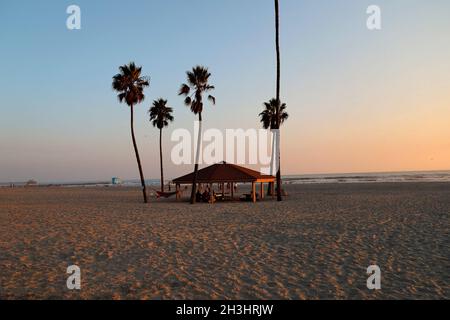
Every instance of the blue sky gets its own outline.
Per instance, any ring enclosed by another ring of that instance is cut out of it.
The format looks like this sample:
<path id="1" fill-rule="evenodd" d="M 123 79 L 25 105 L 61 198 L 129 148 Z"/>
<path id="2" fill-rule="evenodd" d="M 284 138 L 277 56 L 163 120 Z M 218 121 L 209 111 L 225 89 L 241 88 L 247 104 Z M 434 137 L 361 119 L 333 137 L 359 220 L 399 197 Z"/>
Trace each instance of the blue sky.
<path id="1" fill-rule="evenodd" d="M 275 56 L 273 40 L 273 0 L 188 1 L 46 1 L 2 1 L 0 5 L 0 59 L 2 63 L 0 118 L 0 181 L 14 181 L 32 178 L 45 181 L 96 180 L 117 175 L 126 178 L 138 177 L 129 134 L 129 108 L 119 104 L 111 87 L 111 80 L 119 65 L 132 61 L 143 66 L 143 73 L 152 77 L 146 101 L 136 109 L 136 131 L 147 177 L 158 177 L 157 130 L 151 127 L 146 113 L 153 99 L 164 96 L 175 110 L 175 121 L 167 131 L 167 140 L 173 128 L 192 128 L 194 117 L 176 94 L 185 77 L 185 71 L 198 64 L 208 66 L 212 74 L 211 82 L 216 86 L 217 105 L 204 111 L 205 126 L 222 129 L 259 127 L 257 115 L 261 110 L 261 104 L 273 96 L 275 91 Z M 285 173 L 450 169 L 450 161 L 445 142 L 430 147 L 429 141 L 450 137 L 440 119 L 448 114 L 449 64 L 450 45 L 448 39 L 450 2 L 443 0 L 374 0 L 311 1 L 281 0 L 282 54 L 282 98 L 287 103 L 291 117 L 284 130 Z M 376 3 L 382 7 L 383 28 L 380 32 L 369 32 L 366 27 L 366 7 Z M 82 29 L 70 31 L 66 27 L 66 7 L 72 4 L 80 5 L 82 15 Z M 409 141 L 405 133 L 420 131 L 419 118 L 439 129 Z M 188 170 L 167 163 L 168 178 Z M 404 128 L 393 121 L 407 117 L 414 126 Z M 387 135 L 397 142 L 388 148 L 380 147 Z M 418 138 L 423 149 L 417 156 L 412 149 Z M 396 155 L 396 151 L 415 159 L 410 163 Z M 426 105 L 431 98 L 436 99 L 433 112 Z M 356 153 L 361 143 L 369 148 Z M 366 135 L 366 141 L 362 143 L 357 135 Z M 431 157 L 440 161 L 435 164 L 427 162 Z M 409 99 L 412 92 L 424 93 Z M 379 128 L 387 128 L 384 136 Z"/>

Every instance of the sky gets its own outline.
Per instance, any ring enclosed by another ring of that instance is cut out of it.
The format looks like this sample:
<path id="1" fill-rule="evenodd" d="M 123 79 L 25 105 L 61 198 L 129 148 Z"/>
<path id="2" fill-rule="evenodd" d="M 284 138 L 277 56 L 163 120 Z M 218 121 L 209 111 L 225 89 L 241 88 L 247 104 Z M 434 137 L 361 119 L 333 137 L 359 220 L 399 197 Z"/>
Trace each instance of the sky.
<path id="1" fill-rule="evenodd" d="M 217 105 L 206 105 L 203 117 L 205 129 L 261 128 L 258 117 L 263 102 L 275 96 L 274 6 L 272 0 L 184 0 L 74 1 L 53 0 L 39 1 L 0 1 L 0 59 L 2 66 L 0 81 L 0 182 L 34 179 L 45 182 L 108 180 L 115 175 L 129 180 L 139 177 L 131 142 L 128 106 L 119 103 L 111 87 L 112 76 L 118 72 L 118 67 L 131 61 L 143 67 L 143 74 L 152 77 L 145 101 L 135 108 L 135 129 L 146 178 L 159 178 L 158 130 L 149 124 L 147 111 L 155 98 L 165 97 L 174 110 L 175 121 L 164 131 L 165 176 L 170 179 L 191 170 L 191 166 L 177 166 L 171 162 L 170 151 L 174 144 L 170 139 L 172 130 L 184 127 L 192 132 L 195 118 L 176 93 L 185 79 L 185 72 L 197 64 L 209 67 Z M 448 37 L 450 4 L 449 0 L 280 0 L 281 46 L 281 99 L 287 104 L 290 117 L 281 129 L 282 174 L 377 172 L 450 169 L 450 42 Z M 381 8 L 382 30 L 371 31 L 366 28 L 367 7 L 373 3 Z M 81 30 L 68 30 L 66 8 L 74 3 L 81 8 Z"/>

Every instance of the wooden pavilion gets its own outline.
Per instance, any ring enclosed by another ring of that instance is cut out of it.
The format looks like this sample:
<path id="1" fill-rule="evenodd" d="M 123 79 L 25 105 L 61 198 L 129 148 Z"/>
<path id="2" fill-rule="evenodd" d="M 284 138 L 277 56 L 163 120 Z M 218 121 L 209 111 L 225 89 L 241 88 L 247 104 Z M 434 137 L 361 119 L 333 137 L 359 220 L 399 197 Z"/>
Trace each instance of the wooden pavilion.
<path id="1" fill-rule="evenodd" d="M 233 164 L 230 164 L 222 161 L 221 163 L 215 164 L 199 170 L 197 174 L 197 184 L 208 184 L 210 185 L 216 183 L 221 185 L 223 194 L 225 184 L 230 184 L 232 200 L 234 197 L 234 183 L 252 183 L 251 200 L 256 203 L 256 187 L 258 183 L 260 186 L 260 197 L 264 198 L 264 183 L 271 183 L 272 188 L 271 192 L 272 196 L 274 194 L 273 189 L 274 187 L 275 177 L 270 175 L 264 175 L 257 171 L 253 170 Z M 188 174 L 173 180 L 173 182 L 176 186 L 177 195 L 177 199 L 180 199 L 180 185 L 185 185 L 192 184 L 194 175 L 194 173 Z"/>

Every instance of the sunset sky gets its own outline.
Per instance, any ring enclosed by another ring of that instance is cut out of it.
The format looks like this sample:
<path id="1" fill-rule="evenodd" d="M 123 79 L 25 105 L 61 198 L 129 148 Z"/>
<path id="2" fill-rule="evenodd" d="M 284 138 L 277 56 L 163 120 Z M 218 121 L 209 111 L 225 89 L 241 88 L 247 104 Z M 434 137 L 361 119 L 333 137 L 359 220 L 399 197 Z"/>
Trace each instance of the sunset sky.
<path id="1" fill-rule="evenodd" d="M 177 93 L 187 70 L 198 64 L 209 67 L 217 101 L 214 107 L 207 106 L 203 116 L 205 128 L 260 128 L 258 113 L 262 111 L 262 103 L 275 95 L 274 7 L 272 0 L 247 0 L 89 1 L 9 1 L 0 2 L 0 58 L 2 65 L 0 80 L 0 182 L 19 181 L 33 178 L 41 182 L 109 180 L 113 175 L 127 179 L 139 177 L 130 137 L 128 106 L 119 103 L 111 87 L 112 76 L 118 72 L 118 66 L 133 61 L 143 66 L 143 74 L 152 77 L 144 102 L 136 107 L 135 128 L 146 178 L 159 178 L 158 130 L 149 124 L 147 112 L 153 99 L 164 97 L 174 109 L 175 120 L 165 132 L 165 158 L 166 178 L 172 178 L 192 168 L 175 166 L 170 160 L 170 133 L 177 128 L 193 129 L 194 117 Z M 282 71 L 281 98 L 288 106 L 290 117 L 282 129 L 282 174 L 373 172 L 427 170 L 450 170 L 450 1 L 446 0 L 280 0 Z M 382 31 L 369 31 L 366 27 L 366 9 L 373 3 L 382 8 Z M 68 30 L 66 8 L 73 3 L 81 7 L 81 30 Z"/>

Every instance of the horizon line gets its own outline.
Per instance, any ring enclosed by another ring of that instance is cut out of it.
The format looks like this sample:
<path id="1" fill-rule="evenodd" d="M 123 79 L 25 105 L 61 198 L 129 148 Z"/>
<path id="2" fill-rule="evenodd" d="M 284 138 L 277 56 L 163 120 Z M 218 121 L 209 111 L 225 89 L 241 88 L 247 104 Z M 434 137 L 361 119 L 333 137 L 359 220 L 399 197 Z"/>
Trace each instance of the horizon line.
<path id="1" fill-rule="evenodd" d="M 309 176 L 313 175 L 316 176 L 339 175 L 376 174 L 396 174 L 400 173 L 404 174 L 413 173 L 425 173 L 442 172 L 446 172 L 450 173 L 450 168 L 448 169 L 426 170 L 416 170 L 394 171 L 373 171 L 361 172 L 363 171 L 355 172 L 339 172 L 317 173 L 308 173 L 286 174 L 282 175 L 282 177 L 287 178 L 294 176 Z M 42 182 L 37 181 L 38 183 L 43 184 L 59 184 L 82 183 L 108 183 L 113 177 L 102 179 L 90 180 L 86 179 L 78 180 L 69 180 L 47 181 L 45 180 Z M 25 183 L 30 180 L 37 180 L 34 178 L 30 178 L 26 180 L 6 181 L 0 181 L 0 184 L 4 184 Z M 128 181 L 139 180 L 139 177 L 131 178 L 125 178 L 117 177 L 124 181 Z M 145 178 L 145 180 L 160 180 L 160 178 Z M 171 181 L 174 179 L 164 179 L 167 181 Z"/>

